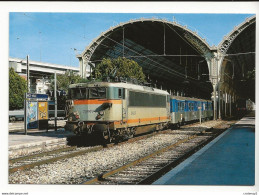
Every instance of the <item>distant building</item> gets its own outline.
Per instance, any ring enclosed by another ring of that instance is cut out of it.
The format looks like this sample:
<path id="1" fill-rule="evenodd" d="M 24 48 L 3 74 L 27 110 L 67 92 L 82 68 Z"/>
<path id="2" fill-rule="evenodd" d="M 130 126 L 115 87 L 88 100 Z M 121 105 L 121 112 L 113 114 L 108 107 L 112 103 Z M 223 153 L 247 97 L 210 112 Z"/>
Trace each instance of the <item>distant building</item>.
<path id="1" fill-rule="evenodd" d="M 249 99 L 247 100 L 246 101 L 246 109 L 249 110 L 255 110 L 255 103 Z"/>
<path id="2" fill-rule="evenodd" d="M 36 84 L 36 93 L 39 94 L 46 94 L 48 91 L 50 87 L 50 83 L 49 79 L 37 79 Z"/>
<path id="3" fill-rule="evenodd" d="M 74 67 L 56 64 L 34 61 L 29 60 L 29 64 L 30 82 L 30 92 L 33 93 L 45 93 L 49 90 L 50 82 L 49 78 L 56 72 L 58 74 L 65 74 L 66 71 L 71 71 L 75 73 L 75 74 L 79 74 L 79 69 L 78 67 Z M 19 74 L 22 77 L 27 80 L 27 64 L 26 59 L 16 58 L 9 58 L 9 66 L 10 68 L 14 68 L 15 72 Z"/>

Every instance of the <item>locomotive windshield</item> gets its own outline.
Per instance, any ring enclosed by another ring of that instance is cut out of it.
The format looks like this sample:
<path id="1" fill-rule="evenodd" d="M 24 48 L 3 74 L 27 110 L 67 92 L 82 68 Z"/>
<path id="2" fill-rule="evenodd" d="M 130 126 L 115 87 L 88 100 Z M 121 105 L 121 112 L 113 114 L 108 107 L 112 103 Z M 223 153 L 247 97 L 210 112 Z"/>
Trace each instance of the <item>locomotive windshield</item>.
<path id="1" fill-rule="evenodd" d="M 69 91 L 69 98 L 74 100 L 75 99 L 105 99 L 106 97 L 106 88 L 102 87 L 94 87 L 90 88 L 71 88 Z"/>
<path id="2" fill-rule="evenodd" d="M 73 99 L 87 99 L 88 95 L 88 90 L 85 88 L 74 88 L 70 89 L 70 98 Z"/>
<path id="3" fill-rule="evenodd" d="M 94 88 L 89 88 L 89 99 L 102 99 L 106 98 L 106 88 L 102 87 L 92 87 Z"/>

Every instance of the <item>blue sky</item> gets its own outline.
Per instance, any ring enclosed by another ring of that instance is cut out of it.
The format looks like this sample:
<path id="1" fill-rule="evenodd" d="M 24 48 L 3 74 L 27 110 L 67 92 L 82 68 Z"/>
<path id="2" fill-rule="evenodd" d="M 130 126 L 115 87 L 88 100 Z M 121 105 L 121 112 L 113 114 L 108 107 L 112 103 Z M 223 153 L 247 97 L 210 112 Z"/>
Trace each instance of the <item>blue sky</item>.
<path id="1" fill-rule="evenodd" d="M 152 14 L 130 13 L 126 14 L 114 13 L 53 13 L 11 12 L 9 15 L 9 57 L 25 58 L 28 54 L 31 60 L 65 65 L 78 67 L 79 65 L 78 61 L 75 55 L 82 52 L 91 42 L 95 38 L 99 36 L 101 32 L 106 31 L 111 26 L 117 25 L 121 22 L 125 22 L 131 19 L 158 17 L 173 21 L 173 16 L 177 22 L 185 25 L 192 30 L 196 29 L 201 36 L 205 38 L 210 45 L 218 45 L 226 34 L 232 31 L 233 28 L 243 22 L 248 17 L 252 16 L 254 14 L 157 14 L 159 13 Z M 78 51 L 73 51 L 75 47 Z"/>

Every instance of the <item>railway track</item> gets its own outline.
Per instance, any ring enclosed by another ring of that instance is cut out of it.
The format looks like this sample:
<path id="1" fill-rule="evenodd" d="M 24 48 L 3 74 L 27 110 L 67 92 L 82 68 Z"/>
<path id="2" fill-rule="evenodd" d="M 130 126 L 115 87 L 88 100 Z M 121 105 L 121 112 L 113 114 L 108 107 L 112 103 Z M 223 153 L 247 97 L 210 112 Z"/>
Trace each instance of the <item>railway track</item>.
<path id="1" fill-rule="evenodd" d="M 100 174 L 94 178 L 88 180 L 82 183 L 85 184 L 103 184 L 101 185 L 110 184 L 150 184 L 184 160 L 219 135 L 222 131 L 216 133 L 210 132 L 205 132 L 192 135 L 187 138 L 181 140 L 169 146 L 165 147 L 150 154 L 120 167 L 104 173 Z"/>
<path id="2" fill-rule="evenodd" d="M 154 176 L 161 176 L 162 172 L 173 167 L 178 163 L 185 159 L 187 154 L 191 155 L 191 150 L 196 150 L 202 144 L 216 136 L 215 132 L 221 132 L 227 127 L 222 127 L 222 122 L 216 122 L 221 126 L 214 130 L 208 124 L 207 127 L 191 126 L 185 126 L 180 129 L 174 130 L 165 130 L 144 135 L 116 144 L 112 143 L 105 146 L 100 145 L 96 145 L 89 147 L 71 147 L 68 151 L 48 152 L 41 154 L 27 156 L 15 159 L 10 159 L 9 178 L 9 183 L 54 184 L 118 184 L 146 184 L 151 181 Z M 161 156 L 172 150 L 171 157 Z M 140 171 L 142 163 L 144 171 Z M 136 166 L 138 171 L 134 173 Z M 129 176 L 130 172 L 134 176 Z M 116 179 L 116 175 L 120 176 Z M 138 174 L 139 177 L 135 178 Z M 145 158 L 140 160 L 139 158 Z M 213 126 L 215 127 L 215 122 Z"/>
<path id="3" fill-rule="evenodd" d="M 55 162 L 59 160 L 70 158 L 80 155 L 99 150 L 103 148 L 102 146 L 89 147 L 85 149 L 79 149 L 75 146 L 71 147 L 68 147 L 60 149 L 47 152 L 40 153 L 38 154 L 26 156 L 14 159 L 9 160 L 9 174 L 19 171 L 30 169 L 41 165 Z"/>
<path id="4" fill-rule="evenodd" d="M 81 149 L 76 146 L 67 147 L 59 149 L 46 152 L 44 152 L 36 154 L 24 156 L 18 158 L 10 159 L 9 162 L 9 174 L 19 171 L 30 169 L 36 166 L 40 166 L 41 165 L 55 162 L 59 160 L 70 158 L 77 156 L 86 154 L 87 153 L 101 150 L 104 148 L 112 147 L 116 145 L 121 145 L 127 143 L 131 143 L 139 140 L 148 138 L 158 134 L 167 133 L 171 131 L 172 130 L 166 130 L 158 132 L 154 132 L 150 134 L 140 136 L 132 138 L 132 139 L 118 143 L 113 143 L 105 145 L 100 145 L 91 147 L 81 148 Z"/>

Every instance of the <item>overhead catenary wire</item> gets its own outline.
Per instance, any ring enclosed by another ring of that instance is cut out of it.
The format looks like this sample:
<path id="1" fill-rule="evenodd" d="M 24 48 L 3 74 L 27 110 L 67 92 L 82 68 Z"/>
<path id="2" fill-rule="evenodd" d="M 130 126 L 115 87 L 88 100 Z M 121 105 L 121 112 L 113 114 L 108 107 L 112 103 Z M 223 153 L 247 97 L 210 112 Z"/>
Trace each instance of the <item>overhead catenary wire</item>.
<path id="1" fill-rule="evenodd" d="M 157 62 L 152 59 L 148 58 L 150 57 L 143 56 L 144 58 L 145 58 L 165 68 L 162 70 L 164 70 L 170 73 L 170 72 L 174 72 L 177 73 L 178 77 L 180 73 L 181 76 L 182 74 L 182 78 L 185 78 L 185 75 L 179 72 L 172 69 L 170 69 L 166 66 Z M 121 45 L 122 47 L 122 44 L 111 38 L 105 35 L 102 35 L 105 37 L 109 39 L 117 44 Z M 140 56 L 142 56 L 142 55 L 143 54 L 139 53 L 132 49 L 124 45 L 126 48 L 135 53 L 139 55 Z M 189 78 L 195 79 L 193 80 L 197 80 L 197 79 L 190 77 Z M 157 67 L 157 66 L 153 65 L 153 66 Z M 161 67 L 158 66 L 160 69 Z"/>
<path id="2" fill-rule="evenodd" d="M 222 57 L 229 56 L 237 56 L 242 55 L 255 54 L 255 52 L 245 52 L 243 53 L 238 53 L 232 54 L 218 55 Z"/>
<path id="3" fill-rule="evenodd" d="M 170 69 L 167 67 L 165 66 L 168 70 L 169 69 L 169 71 L 167 71 L 166 69 L 167 72 L 172 71 L 173 71 L 177 74 L 173 74 L 178 76 L 184 78 L 184 76 L 183 74 L 177 71 Z M 156 66 L 150 63 L 149 64 L 149 65 L 154 66 L 157 68 L 162 69 L 160 70 L 165 70 L 164 68 L 160 67 L 161 66 Z M 101 43 L 99 44 L 109 48 L 110 47 L 104 44 Z M 115 50 L 121 53 L 121 50 L 115 48 Z M 92 62 L 103 61 L 101 60 L 93 60 L 95 61 L 90 61 Z M 144 57 L 146 56 L 142 56 L 140 57 Z M 179 76 L 182 75 L 183 75 L 183 76 Z M 127 57 L 129 57 L 128 55 Z M 151 60 L 150 58 L 149 60 Z M 158 63 L 157 61 L 156 63 Z M 158 64 L 160 65 L 162 64 Z M 163 66 L 165 65 L 162 65 Z"/>

